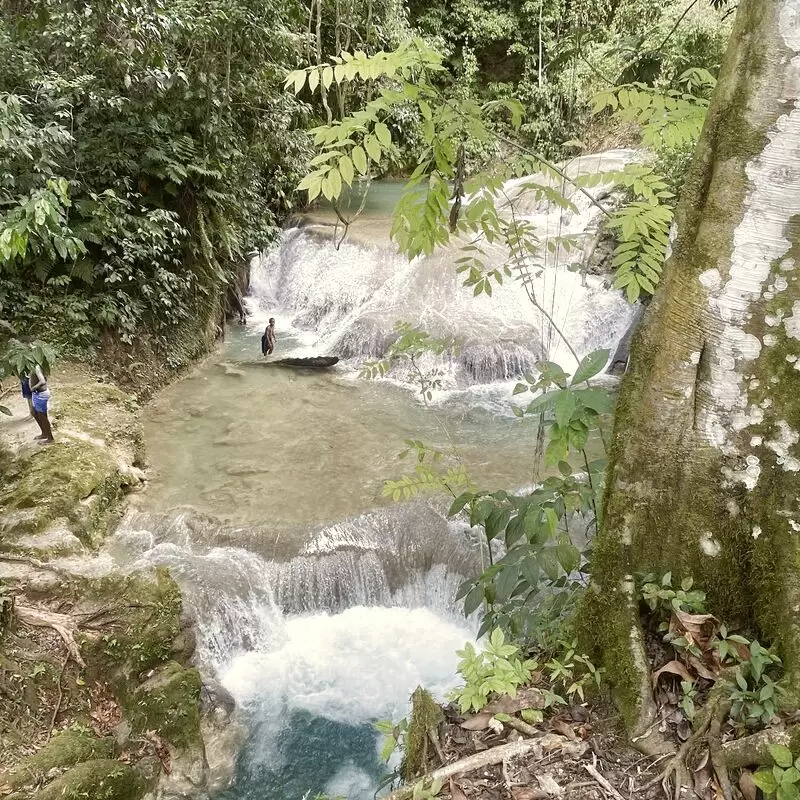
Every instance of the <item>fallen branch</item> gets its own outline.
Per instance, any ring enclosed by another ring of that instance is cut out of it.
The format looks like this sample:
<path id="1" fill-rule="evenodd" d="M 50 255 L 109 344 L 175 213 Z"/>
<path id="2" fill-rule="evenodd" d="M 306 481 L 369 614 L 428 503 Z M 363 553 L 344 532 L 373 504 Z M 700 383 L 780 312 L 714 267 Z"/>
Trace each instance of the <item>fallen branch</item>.
<path id="1" fill-rule="evenodd" d="M 14 613 L 23 624 L 33 627 L 48 627 L 57 632 L 64 642 L 70 656 L 82 667 L 86 667 L 74 637 L 77 626 L 75 619 L 68 615 L 51 612 L 21 605 L 17 603 L 14 608 Z"/>
<path id="2" fill-rule="evenodd" d="M 584 752 L 585 746 L 580 742 L 571 742 L 564 737 L 553 734 L 546 734 L 538 738 L 522 740 L 494 747 L 467 757 L 429 773 L 419 779 L 427 784 L 436 781 L 446 781 L 451 777 L 472 772 L 487 766 L 501 764 L 505 761 L 539 751 L 559 749 L 565 755 L 576 756 Z M 406 785 L 389 794 L 384 800 L 406 800 L 413 795 L 414 785 Z"/>
<path id="3" fill-rule="evenodd" d="M 47 740 L 49 741 L 52 735 L 58 713 L 59 713 L 63 699 L 63 689 L 62 682 L 65 671 L 70 659 L 70 654 L 68 653 L 63 662 L 58 678 L 58 698 L 52 714 L 48 731 Z"/>
<path id="4" fill-rule="evenodd" d="M 437 729 L 433 727 L 428 730 L 428 735 L 430 740 L 433 745 L 441 764 L 444 765 L 448 762 L 442 748 Z"/>
<path id="5" fill-rule="evenodd" d="M 511 716 L 507 719 L 503 719 L 503 723 L 523 734 L 532 737 L 538 736 L 540 732 L 538 729 L 518 718 Z"/>
<path id="6" fill-rule="evenodd" d="M 601 787 L 607 793 L 617 800 L 626 800 L 593 765 L 588 763 L 584 763 L 583 767 L 589 774 Z"/>

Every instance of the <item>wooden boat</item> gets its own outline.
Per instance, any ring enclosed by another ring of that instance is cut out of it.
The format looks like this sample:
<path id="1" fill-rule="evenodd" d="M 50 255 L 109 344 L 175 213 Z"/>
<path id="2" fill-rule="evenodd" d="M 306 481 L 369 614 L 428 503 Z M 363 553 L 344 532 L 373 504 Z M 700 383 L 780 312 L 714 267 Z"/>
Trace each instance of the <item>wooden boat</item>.
<path id="1" fill-rule="evenodd" d="M 300 368 L 328 368 L 334 366 L 340 359 L 334 356 L 315 356 L 313 357 L 292 357 L 280 359 L 273 361 L 265 361 L 264 364 L 271 364 L 275 366 L 280 366 Z"/>
<path id="2" fill-rule="evenodd" d="M 331 367 L 338 363 L 339 358 L 334 356 L 316 356 L 312 357 L 290 357 L 273 360 L 264 359 L 258 360 L 235 362 L 236 366 L 275 366 L 304 369 L 322 369 Z"/>

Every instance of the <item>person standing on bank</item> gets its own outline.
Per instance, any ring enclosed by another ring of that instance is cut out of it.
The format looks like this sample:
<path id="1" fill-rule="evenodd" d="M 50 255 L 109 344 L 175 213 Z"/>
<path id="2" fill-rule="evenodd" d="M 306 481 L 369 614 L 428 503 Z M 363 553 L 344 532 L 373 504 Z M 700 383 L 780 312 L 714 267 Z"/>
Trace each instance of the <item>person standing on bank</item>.
<path id="1" fill-rule="evenodd" d="M 270 317 L 269 322 L 261 339 L 262 349 L 262 353 L 264 356 L 271 355 L 274 349 L 275 343 L 275 319 Z"/>
<path id="2" fill-rule="evenodd" d="M 33 415 L 41 430 L 41 435 L 34 437 L 44 444 L 52 444 L 54 440 L 48 414 L 48 406 L 50 394 L 46 378 L 40 366 L 36 365 L 29 375 L 30 387 L 32 394 Z"/>
<path id="3" fill-rule="evenodd" d="M 21 388 L 22 397 L 27 401 L 30 416 L 34 418 L 35 416 L 32 403 L 32 394 L 29 377 L 23 373 L 19 377 Z"/>

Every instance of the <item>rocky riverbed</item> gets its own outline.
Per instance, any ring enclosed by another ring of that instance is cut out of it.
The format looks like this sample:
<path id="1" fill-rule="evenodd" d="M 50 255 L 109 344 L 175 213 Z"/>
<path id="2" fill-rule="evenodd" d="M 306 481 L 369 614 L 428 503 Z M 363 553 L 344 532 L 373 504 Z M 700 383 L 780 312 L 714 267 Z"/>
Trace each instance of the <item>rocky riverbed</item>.
<path id="1" fill-rule="evenodd" d="M 41 447 L 32 438 L 39 432 L 16 388 L 3 399 L 14 415 L 0 419 L 0 761 L 0 794 L 19 800 L 30 798 L 83 797 L 125 800 L 206 796 L 224 785 L 232 771 L 238 735 L 232 700 L 221 687 L 206 683 L 193 665 L 194 621 L 183 609 L 179 589 L 165 569 L 123 573 L 99 549 L 124 506 L 126 496 L 143 486 L 146 466 L 137 400 L 83 366 L 66 365 L 52 376 L 55 445 Z"/>

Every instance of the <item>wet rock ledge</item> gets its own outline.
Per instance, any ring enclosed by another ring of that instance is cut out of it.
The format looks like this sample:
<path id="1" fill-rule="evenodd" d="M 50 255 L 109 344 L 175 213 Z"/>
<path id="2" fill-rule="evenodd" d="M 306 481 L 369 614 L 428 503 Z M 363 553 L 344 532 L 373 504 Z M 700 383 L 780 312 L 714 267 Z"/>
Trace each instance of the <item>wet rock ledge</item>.
<path id="1" fill-rule="evenodd" d="M 238 737 L 232 699 L 218 686 L 205 686 L 191 662 L 194 648 L 194 620 L 183 610 L 178 587 L 165 569 L 122 575 L 99 550 L 128 493 L 140 487 L 145 477 L 143 443 L 136 398 L 101 380 L 83 367 L 65 366 L 52 377 L 55 445 L 42 447 L 32 440 L 38 432 L 21 397 L 5 396 L 15 416 L 0 419 L 0 796 L 17 800 L 63 798 L 102 798 L 109 800 L 204 798 L 225 785 L 232 771 Z"/>

